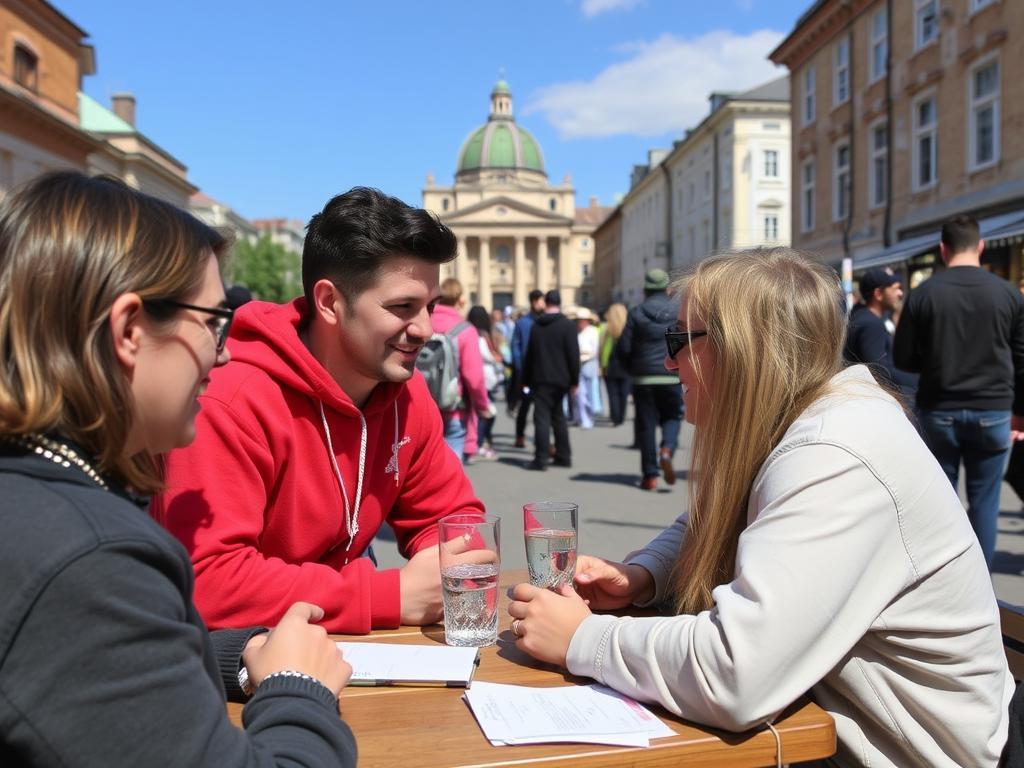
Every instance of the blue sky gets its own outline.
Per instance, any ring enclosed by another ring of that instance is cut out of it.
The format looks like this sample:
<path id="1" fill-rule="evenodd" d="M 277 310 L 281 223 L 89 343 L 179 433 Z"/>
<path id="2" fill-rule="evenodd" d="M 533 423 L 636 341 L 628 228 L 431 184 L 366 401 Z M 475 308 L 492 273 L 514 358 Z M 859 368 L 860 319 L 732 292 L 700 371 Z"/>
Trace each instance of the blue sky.
<path id="1" fill-rule="evenodd" d="M 442 184 L 452 184 L 458 150 L 466 135 L 487 119 L 490 90 L 502 70 L 512 89 L 516 119 L 540 141 L 551 181 L 571 173 L 580 206 L 593 194 L 606 206 L 627 189 L 631 165 L 645 161 L 647 148 L 668 145 L 705 115 L 709 91 L 745 89 L 780 74 L 764 57 L 812 0 L 523 0 L 499 3 L 486 0 L 294 0 L 290 3 L 228 0 L 141 2 L 128 6 L 91 0 L 52 0 L 61 11 L 88 32 L 97 54 L 97 73 L 85 79 L 85 91 L 105 105 L 118 90 L 136 94 L 138 128 L 186 164 L 193 183 L 249 218 L 285 216 L 307 220 L 329 197 L 358 184 L 372 185 L 416 205 L 428 171 Z"/>

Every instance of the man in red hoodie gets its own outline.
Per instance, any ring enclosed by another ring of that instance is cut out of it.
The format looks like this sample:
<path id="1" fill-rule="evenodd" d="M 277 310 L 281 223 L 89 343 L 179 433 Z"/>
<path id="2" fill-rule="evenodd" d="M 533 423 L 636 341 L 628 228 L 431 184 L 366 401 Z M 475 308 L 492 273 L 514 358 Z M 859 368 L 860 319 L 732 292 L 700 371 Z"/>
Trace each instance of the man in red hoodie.
<path id="1" fill-rule="evenodd" d="M 371 189 L 356 188 L 331 200 L 310 222 L 302 256 L 304 296 L 284 306 L 254 301 L 237 311 L 229 340 L 232 362 L 214 371 L 202 397 L 195 442 L 167 457 L 165 492 L 153 500 L 152 515 L 181 540 L 193 560 L 196 576 L 194 600 L 208 625 L 217 628 L 275 624 L 290 604 L 302 599 L 324 608 L 323 625 L 330 631 L 355 633 L 405 624 L 432 624 L 442 616 L 435 521 L 449 513 L 484 513 L 458 460 L 444 442 L 440 414 L 414 365 L 420 348 L 432 336 L 431 314 L 439 296 L 439 265 L 455 258 L 456 240 L 452 232 L 428 213 Z M 364 553 L 384 521 L 390 525 L 408 562 L 402 569 L 378 570 Z"/>

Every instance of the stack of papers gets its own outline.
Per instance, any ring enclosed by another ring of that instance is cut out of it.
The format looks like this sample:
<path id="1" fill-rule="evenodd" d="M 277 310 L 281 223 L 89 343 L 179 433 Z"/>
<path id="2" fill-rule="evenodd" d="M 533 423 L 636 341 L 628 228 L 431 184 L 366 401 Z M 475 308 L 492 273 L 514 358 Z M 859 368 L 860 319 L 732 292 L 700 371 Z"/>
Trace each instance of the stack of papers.
<path id="1" fill-rule="evenodd" d="M 601 685 L 535 688 L 477 681 L 464 695 L 486 737 L 493 746 L 566 742 L 605 744 L 624 746 L 647 747 L 650 739 L 673 736 L 674 732 L 642 705 Z"/>
<path id="2" fill-rule="evenodd" d="M 454 647 L 439 645 L 420 645 L 389 643 L 355 642 L 337 642 L 338 647 L 343 651 L 345 660 L 353 667 L 352 685 L 382 686 L 393 685 L 459 687 L 468 687 L 479 659 L 479 649 L 474 647 Z"/>

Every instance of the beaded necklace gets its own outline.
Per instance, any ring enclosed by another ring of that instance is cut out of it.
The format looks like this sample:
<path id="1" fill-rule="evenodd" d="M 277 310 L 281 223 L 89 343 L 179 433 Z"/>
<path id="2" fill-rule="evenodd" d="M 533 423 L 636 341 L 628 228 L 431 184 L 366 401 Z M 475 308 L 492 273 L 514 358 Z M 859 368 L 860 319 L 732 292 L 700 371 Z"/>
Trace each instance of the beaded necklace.
<path id="1" fill-rule="evenodd" d="M 7 435 L 2 438 L 6 441 L 22 447 L 63 467 L 68 468 L 75 466 L 104 490 L 109 490 L 108 485 L 99 472 L 88 463 L 73 449 L 66 444 L 58 442 L 39 434 L 33 433 L 28 435 Z"/>

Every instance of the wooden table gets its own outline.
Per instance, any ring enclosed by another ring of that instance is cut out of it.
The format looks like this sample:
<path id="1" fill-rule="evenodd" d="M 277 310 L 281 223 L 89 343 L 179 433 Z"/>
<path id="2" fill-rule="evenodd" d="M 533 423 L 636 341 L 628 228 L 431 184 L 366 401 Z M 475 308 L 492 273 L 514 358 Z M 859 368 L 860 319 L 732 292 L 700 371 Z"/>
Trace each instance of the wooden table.
<path id="1" fill-rule="evenodd" d="M 678 735 L 652 741 L 649 749 L 575 744 L 494 747 L 487 741 L 458 689 L 385 687 L 375 688 L 349 686 L 341 695 L 341 712 L 357 737 L 360 765 L 370 768 L 490 768 L 498 766 L 659 766 L 716 767 L 775 766 L 775 740 L 767 728 L 736 734 L 691 724 L 654 705 L 647 705 Z M 589 683 L 589 679 L 575 677 L 552 665 L 543 664 L 516 649 L 507 612 L 505 586 L 525 580 L 525 571 L 513 571 L 503 575 L 499 619 L 499 644 L 481 649 L 481 662 L 475 680 L 541 687 Z M 814 703 L 804 700 L 792 705 L 775 724 L 783 743 L 783 759 L 790 763 L 833 756 L 836 746 L 834 722 L 830 716 Z M 364 636 L 338 636 L 338 640 L 407 643 L 444 643 L 443 625 L 377 631 Z M 242 705 L 228 704 L 229 714 L 234 723 L 240 723 Z"/>

